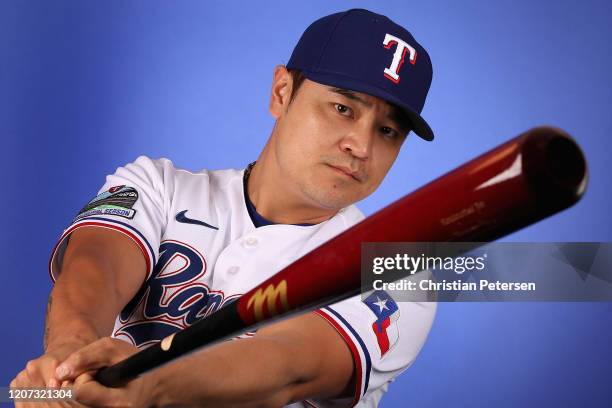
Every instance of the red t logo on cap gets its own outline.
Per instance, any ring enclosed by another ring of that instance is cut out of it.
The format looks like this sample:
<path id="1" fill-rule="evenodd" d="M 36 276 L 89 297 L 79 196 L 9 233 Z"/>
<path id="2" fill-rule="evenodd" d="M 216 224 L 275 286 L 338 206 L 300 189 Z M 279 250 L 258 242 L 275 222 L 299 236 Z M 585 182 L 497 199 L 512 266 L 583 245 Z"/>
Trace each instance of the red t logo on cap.
<path id="1" fill-rule="evenodd" d="M 404 62 L 404 58 L 407 50 L 410 52 L 409 56 L 409 60 L 412 65 L 414 65 L 416 61 L 417 55 L 416 49 L 399 38 L 387 33 L 384 39 L 383 44 L 385 48 L 390 49 L 395 43 L 397 45 L 392 62 L 390 67 L 384 69 L 384 76 L 395 83 L 400 83 L 399 71 Z"/>

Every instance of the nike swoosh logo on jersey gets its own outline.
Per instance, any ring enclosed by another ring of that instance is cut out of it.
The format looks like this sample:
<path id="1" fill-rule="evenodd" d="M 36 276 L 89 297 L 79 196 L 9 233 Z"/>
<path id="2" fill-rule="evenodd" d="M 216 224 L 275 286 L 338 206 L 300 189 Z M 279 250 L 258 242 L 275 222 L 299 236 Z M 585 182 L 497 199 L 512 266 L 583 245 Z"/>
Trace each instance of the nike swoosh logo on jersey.
<path id="1" fill-rule="evenodd" d="M 218 230 L 218 227 L 213 226 L 205 222 L 198 220 L 189 218 L 185 216 L 185 213 L 189 210 L 184 210 L 178 213 L 177 213 L 175 218 L 177 222 L 190 224 L 199 225 L 216 230 Z"/>

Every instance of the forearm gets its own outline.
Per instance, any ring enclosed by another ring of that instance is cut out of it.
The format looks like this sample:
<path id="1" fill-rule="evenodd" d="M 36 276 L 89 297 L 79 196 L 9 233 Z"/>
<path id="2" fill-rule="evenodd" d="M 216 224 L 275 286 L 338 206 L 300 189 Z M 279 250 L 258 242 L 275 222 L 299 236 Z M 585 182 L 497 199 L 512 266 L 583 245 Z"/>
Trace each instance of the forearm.
<path id="1" fill-rule="evenodd" d="M 109 231 L 99 228 L 84 228 L 73 233 L 63 259 L 60 273 L 50 297 L 45 330 L 45 345 L 47 350 L 57 345 L 73 342 L 87 344 L 101 337 L 110 335 L 117 315 L 125 305 L 134 295 L 142 283 L 146 272 L 144 259 L 135 244 L 128 238 L 114 231 Z"/>
<path id="2" fill-rule="evenodd" d="M 85 347 L 74 353 L 62 363 L 65 372 L 58 380 L 74 380 L 78 400 L 86 405 L 103 406 L 152 406 L 277 407 L 310 398 L 324 399 L 350 397 L 355 389 L 354 376 L 354 365 L 351 353 L 345 342 L 331 325 L 317 314 L 311 313 L 262 327 L 253 338 L 227 341 L 191 354 L 137 378 L 118 388 L 107 388 L 93 380 L 87 373 L 100 368 L 114 365 L 139 351 L 134 346 L 116 339 L 104 338 Z"/>
<path id="3" fill-rule="evenodd" d="M 109 270 L 104 261 L 100 262 L 95 255 L 89 254 L 85 251 L 75 256 L 73 251 L 73 255 L 68 257 L 49 299 L 45 328 L 44 346 L 46 352 L 36 359 L 29 361 L 24 369 L 18 373 L 11 383 L 12 387 L 59 387 L 61 383 L 57 377 L 56 370 L 58 365 L 74 352 L 86 346 L 105 334 L 109 335 L 121 302 L 112 286 L 99 280 Z"/>
<path id="4" fill-rule="evenodd" d="M 122 307 L 120 297 L 112 282 L 107 278 L 110 265 L 106 265 L 96 257 L 88 254 L 80 254 L 71 258 L 64 267 L 50 295 L 45 326 L 45 346 L 47 350 L 67 342 L 74 343 L 87 344 L 101 337 L 110 335 L 117 315 Z"/>
<path id="5" fill-rule="evenodd" d="M 255 337 L 250 339 L 243 339 L 226 342 L 191 355 L 172 364 L 167 365 L 150 374 L 154 392 L 154 405 L 160 407 L 173 405 L 231 407 L 282 406 L 291 400 L 293 386 L 309 379 L 309 368 L 305 358 L 295 354 L 297 348 L 280 339 Z"/>

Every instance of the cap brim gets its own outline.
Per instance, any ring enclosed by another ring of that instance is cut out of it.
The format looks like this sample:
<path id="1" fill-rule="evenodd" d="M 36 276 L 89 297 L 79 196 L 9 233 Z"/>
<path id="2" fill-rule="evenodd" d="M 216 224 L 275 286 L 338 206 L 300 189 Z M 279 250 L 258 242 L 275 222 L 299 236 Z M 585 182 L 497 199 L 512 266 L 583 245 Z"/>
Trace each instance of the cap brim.
<path id="1" fill-rule="evenodd" d="M 313 72 L 306 70 L 302 70 L 304 76 L 308 79 L 321 84 L 364 93 L 381 98 L 400 107 L 404 110 L 411 121 L 413 126 L 411 130 L 415 132 L 418 136 L 427 141 L 432 141 L 434 137 L 433 131 L 425 120 L 409 106 L 386 91 L 376 86 L 365 83 L 351 78 L 336 74 L 317 72 Z"/>

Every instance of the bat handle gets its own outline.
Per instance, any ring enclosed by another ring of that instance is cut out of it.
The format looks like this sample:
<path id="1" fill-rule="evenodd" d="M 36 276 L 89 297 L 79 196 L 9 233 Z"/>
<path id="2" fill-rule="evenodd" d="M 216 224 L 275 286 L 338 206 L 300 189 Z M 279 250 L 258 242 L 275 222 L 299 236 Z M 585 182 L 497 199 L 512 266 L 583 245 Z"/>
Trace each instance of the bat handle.
<path id="1" fill-rule="evenodd" d="M 241 320 L 237 308 L 237 301 L 225 305 L 214 313 L 184 329 L 168 336 L 157 343 L 111 366 L 102 369 L 95 375 L 95 380 L 108 387 L 119 387 L 142 374 L 181 356 L 191 352 L 204 345 L 209 345 L 240 333 L 250 327 Z"/>
<path id="2" fill-rule="evenodd" d="M 120 387 L 128 382 L 133 378 L 125 378 L 124 375 L 120 369 L 117 369 L 116 365 L 113 366 L 101 368 L 95 375 L 94 379 L 101 384 L 107 387 Z"/>

